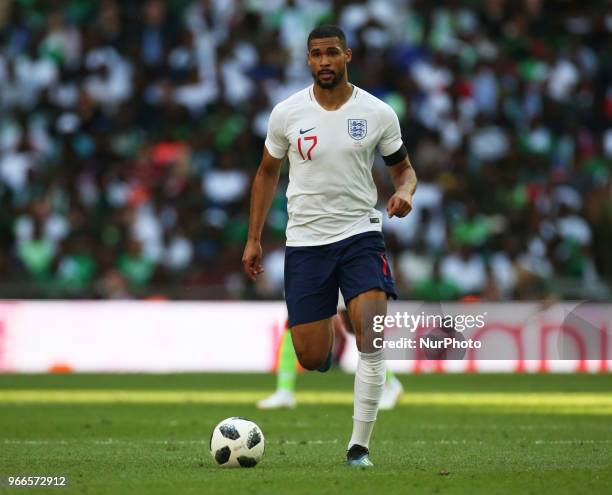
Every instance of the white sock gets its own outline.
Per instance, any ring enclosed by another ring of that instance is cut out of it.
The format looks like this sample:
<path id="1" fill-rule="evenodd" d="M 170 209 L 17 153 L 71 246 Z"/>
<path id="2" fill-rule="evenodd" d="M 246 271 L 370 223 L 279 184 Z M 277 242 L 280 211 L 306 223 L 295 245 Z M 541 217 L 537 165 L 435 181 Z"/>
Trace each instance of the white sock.
<path id="1" fill-rule="evenodd" d="M 378 406 L 386 379 L 386 369 L 382 350 L 372 353 L 359 353 L 359 359 L 355 376 L 354 397 L 353 431 L 348 447 L 349 449 L 354 443 L 368 448 L 370 439 L 372 433 L 378 410 Z"/>

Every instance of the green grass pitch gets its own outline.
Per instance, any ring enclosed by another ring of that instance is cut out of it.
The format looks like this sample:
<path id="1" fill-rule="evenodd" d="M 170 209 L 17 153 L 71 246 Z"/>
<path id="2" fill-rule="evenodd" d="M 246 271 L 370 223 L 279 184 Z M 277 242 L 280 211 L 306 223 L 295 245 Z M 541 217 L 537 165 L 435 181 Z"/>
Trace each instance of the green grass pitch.
<path id="1" fill-rule="evenodd" d="M 351 426 L 353 377 L 336 371 L 323 375 L 315 372 L 298 376 L 298 408 L 292 411 L 257 411 L 252 402 L 273 390 L 273 375 L 215 374 L 147 375 L 0 375 L 0 475 L 69 475 L 69 487 L 50 489 L 0 488 L 0 493 L 166 494 L 383 494 L 485 494 L 502 493 L 541 494 L 612 493 L 612 377 L 608 375 L 421 375 L 400 377 L 406 390 L 403 401 L 394 411 L 380 412 L 371 447 L 374 469 L 355 469 L 342 465 Z M 266 453 L 261 464 L 252 469 L 222 469 L 214 465 L 207 446 L 212 426 L 227 416 L 248 416 L 260 425 L 266 438 Z"/>

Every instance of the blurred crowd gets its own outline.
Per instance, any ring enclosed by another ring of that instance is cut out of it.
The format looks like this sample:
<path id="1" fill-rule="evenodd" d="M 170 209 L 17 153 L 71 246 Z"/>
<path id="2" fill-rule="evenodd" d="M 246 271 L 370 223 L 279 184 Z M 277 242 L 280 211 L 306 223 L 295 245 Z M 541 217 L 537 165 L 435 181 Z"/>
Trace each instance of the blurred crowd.
<path id="1" fill-rule="evenodd" d="M 488 300 L 531 299 L 550 296 L 606 299 L 612 277 L 612 52 L 610 48 L 612 14 L 606 1 L 483 0 L 479 1 L 385 0 L 358 1 L 342 0 L 10 0 L 0 4 L 0 297 L 63 297 L 282 298 L 287 171 L 285 166 L 264 234 L 265 275 L 254 285 L 242 277 L 240 260 L 248 225 L 249 187 L 261 155 L 269 112 L 274 104 L 312 82 L 305 60 L 307 33 L 320 22 L 338 23 L 345 31 L 354 53 L 348 79 L 392 105 L 400 119 L 404 139 L 419 179 L 413 212 L 405 219 L 384 221 L 387 244 L 401 296 L 432 300 L 476 295 Z M 393 190 L 384 165 L 378 159 L 374 169 L 381 209 Z"/>

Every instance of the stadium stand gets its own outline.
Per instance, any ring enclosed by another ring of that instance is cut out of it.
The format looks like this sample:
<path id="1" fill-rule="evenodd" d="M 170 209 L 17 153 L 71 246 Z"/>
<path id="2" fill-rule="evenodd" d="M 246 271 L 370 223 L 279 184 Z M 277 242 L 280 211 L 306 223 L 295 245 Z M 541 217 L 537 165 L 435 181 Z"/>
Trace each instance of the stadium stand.
<path id="1" fill-rule="evenodd" d="M 265 275 L 254 287 L 242 277 L 240 260 L 247 229 L 250 180 L 259 162 L 269 113 L 274 104 L 311 82 L 304 59 L 306 34 L 319 22 L 336 22 L 345 30 L 355 55 L 349 71 L 351 81 L 389 103 L 400 117 L 404 138 L 420 181 L 409 218 L 385 222 L 385 232 L 399 291 L 405 297 L 435 300 L 477 295 L 487 300 L 530 299 L 553 297 L 599 300 L 609 298 L 612 275 L 612 61 L 609 43 L 612 20 L 605 2 L 371 0 L 366 2 L 302 0 L 243 1 L 211 0 L 77 0 L 55 1 L 16 0 L 0 3 L 0 298 L 123 298 L 161 296 L 179 299 L 282 298 L 286 169 L 265 232 Z M 391 184 L 382 161 L 373 168 L 381 203 L 390 195 Z"/>

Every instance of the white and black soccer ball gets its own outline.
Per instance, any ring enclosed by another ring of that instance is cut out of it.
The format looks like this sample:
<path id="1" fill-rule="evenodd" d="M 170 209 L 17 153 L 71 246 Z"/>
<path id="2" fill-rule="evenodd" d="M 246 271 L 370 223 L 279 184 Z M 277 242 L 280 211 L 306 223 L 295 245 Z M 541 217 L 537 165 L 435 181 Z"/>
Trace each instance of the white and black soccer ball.
<path id="1" fill-rule="evenodd" d="M 264 437 L 262 432 L 257 424 L 247 419 L 239 417 L 230 417 L 222 421 L 214 428 L 210 440 L 210 449 L 212 457 L 219 466 L 224 467 L 253 467 L 262 459 L 264 452 Z"/>

